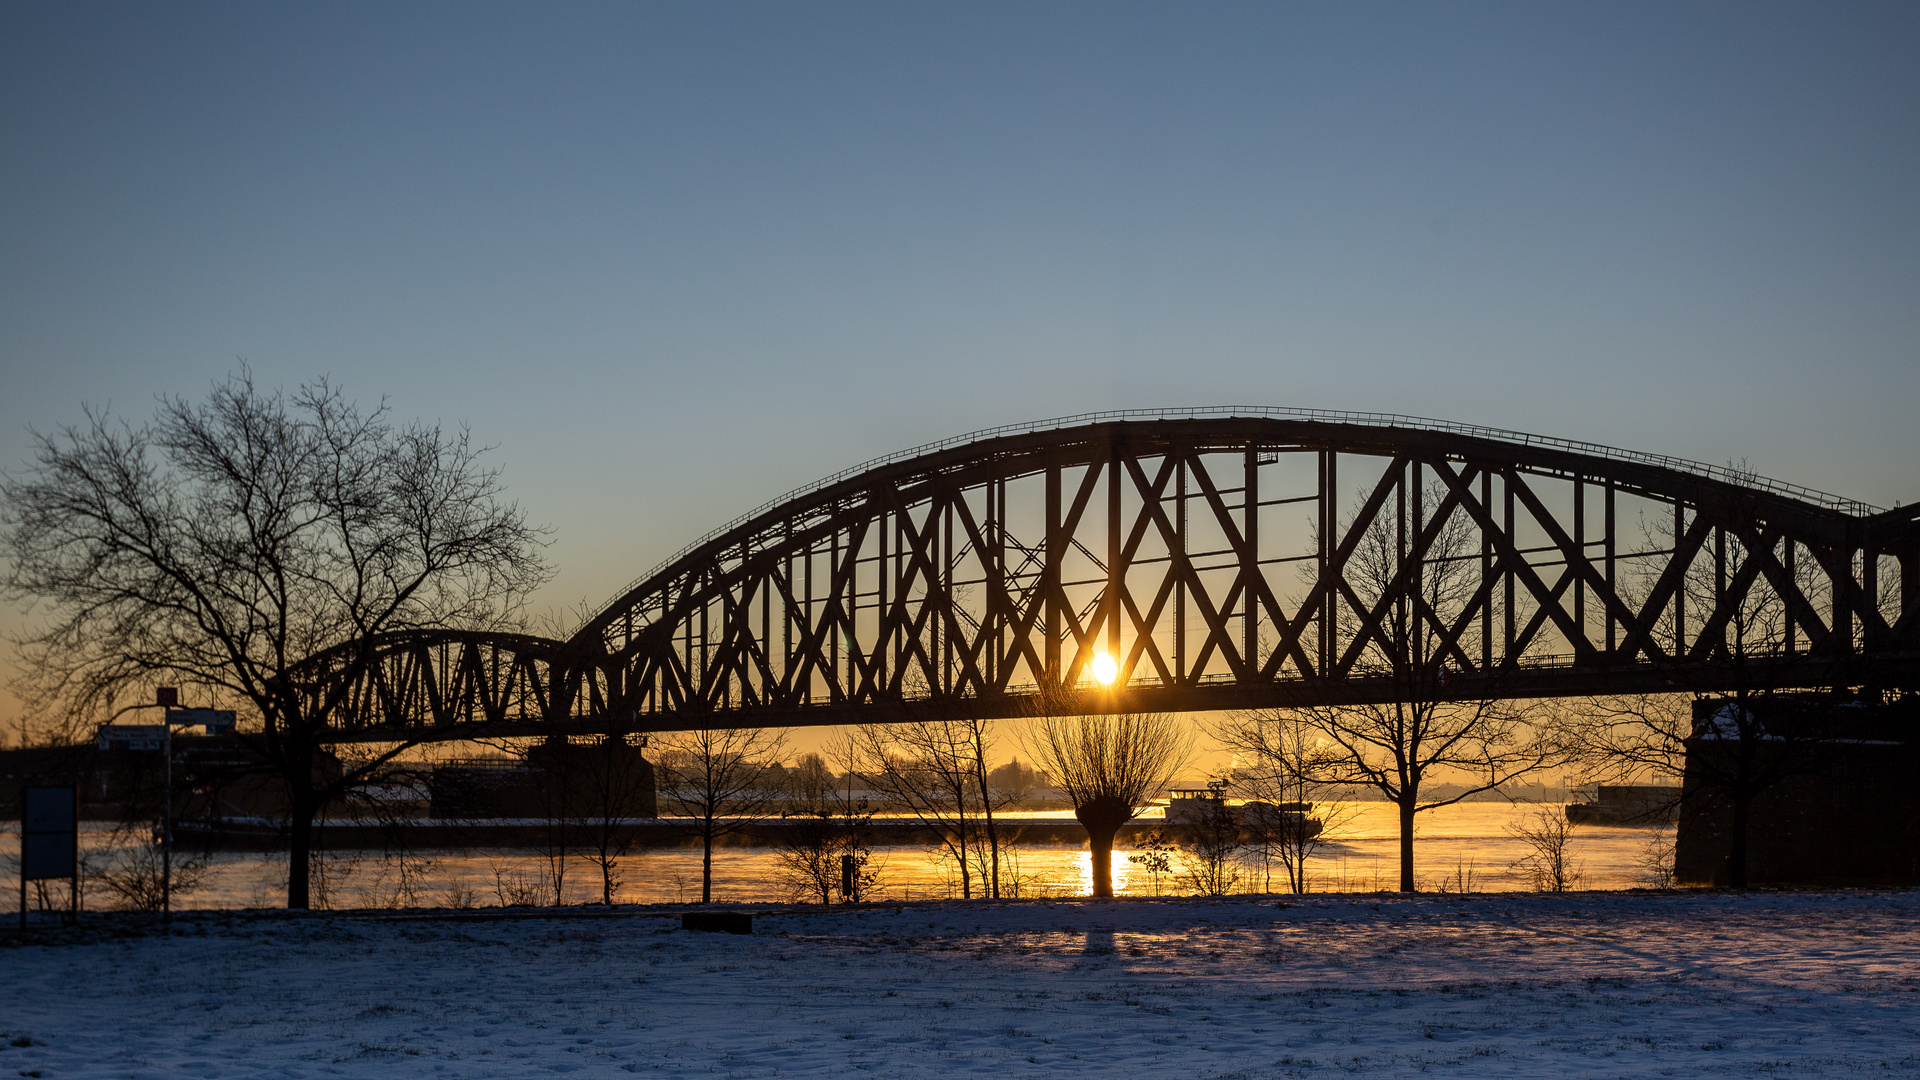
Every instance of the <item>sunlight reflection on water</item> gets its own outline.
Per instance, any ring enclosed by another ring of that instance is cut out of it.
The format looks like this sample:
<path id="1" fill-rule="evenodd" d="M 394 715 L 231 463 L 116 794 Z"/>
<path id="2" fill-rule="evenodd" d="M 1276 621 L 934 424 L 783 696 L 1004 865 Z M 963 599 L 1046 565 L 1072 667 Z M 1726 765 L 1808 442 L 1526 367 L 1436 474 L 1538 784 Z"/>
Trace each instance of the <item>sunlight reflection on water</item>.
<path id="1" fill-rule="evenodd" d="M 545 878 L 551 861 L 527 849 L 418 852 L 405 861 L 369 851 L 329 855 L 325 864 L 334 907 L 443 906 L 466 894 L 469 903 L 488 906 L 512 900 L 513 885 L 530 885 Z M 1500 803 L 1464 803 L 1422 814 L 1417 820 L 1416 873 L 1423 890 L 1508 891 L 1532 888 L 1530 880 L 1511 866 L 1526 850 L 1507 827 L 1538 807 Z M 1397 885 L 1397 817 L 1390 803 L 1332 803 L 1345 818 L 1308 867 L 1310 891 L 1373 891 Z M 1092 889 L 1091 854 L 1083 848 L 1066 845 L 1021 845 L 1002 854 L 1002 895 L 1029 897 L 1087 895 Z M 284 856 L 223 852 L 200 889 L 177 900 L 181 908 L 279 906 L 286 876 Z M 696 902 L 700 895 L 701 852 L 685 847 L 648 850 L 621 863 L 616 901 L 632 903 Z M 1587 826 L 1574 833 L 1572 856 L 1582 872 L 1579 888 L 1616 889 L 1640 886 L 1649 830 Z M 872 864 L 881 879 L 877 899 L 937 899 L 963 895 L 952 859 L 922 847 L 876 848 Z M 765 848 L 722 847 L 714 855 L 715 900 L 730 902 L 786 901 L 777 854 Z M 1125 896 L 1192 893 L 1180 873 L 1153 876 L 1127 859 L 1132 849 L 1122 840 L 1112 856 L 1115 891 Z M 602 894 L 598 869 L 579 856 L 565 860 L 561 888 L 568 903 L 596 902 Z M 1240 864 L 1239 892 L 1286 891 L 1284 872 L 1252 862 Z M 17 823 L 7 828 L 3 886 L 17 896 Z M 978 897 L 981 882 L 974 876 L 967 891 Z M 88 895 L 89 906 L 107 906 L 106 899 Z"/>

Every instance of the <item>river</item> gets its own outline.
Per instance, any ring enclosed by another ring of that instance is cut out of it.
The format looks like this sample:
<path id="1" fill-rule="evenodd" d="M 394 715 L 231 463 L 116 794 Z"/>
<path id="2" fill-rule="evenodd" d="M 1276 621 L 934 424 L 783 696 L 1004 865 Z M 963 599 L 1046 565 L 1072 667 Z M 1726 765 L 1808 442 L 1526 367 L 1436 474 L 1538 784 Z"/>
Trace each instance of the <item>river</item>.
<path id="1" fill-rule="evenodd" d="M 551 900 L 550 860 L 533 850 L 420 851 L 401 856 L 370 852 L 331 853 L 320 861 L 318 899 L 331 908 L 492 906 L 539 894 Z M 1420 814 L 1416 839 L 1416 874 L 1423 890 L 1482 892 L 1528 890 L 1534 881 L 1514 865 L 1529 849 L 1509 831 L 1542 806 L 1473 801 Z M 1322 812 L 1335 822 L 1327 842 L 1308 863 L 1309 891 L 1364 893 L 1397 886 L 1397 823 L 1393 806 L 1380 802 L 1322 803 Z M 211 857 L 193 890 L 174 898 L 179 908 L 273 907 L 282 904 L 286 873 L 285 856 L 222 852 Z M 1570 849 L 1582 889 L 1622 889 L 1645 885 L 1652 830 L 1583 826 L 1574 831 Z M 650 848 L 619 861 L 618 903 L 691 903 L 700 897 L 701 853 L 696 847 Z M 1002 856 L 1002 894 L 1023 896 L 1084 895 L 1091 887 L 1090 855 L 1082 846 L 1016 845 Z M 917 900 L 961 895 L 953 861 L 924 846 L 875 848 L 871 867 L 880 877 L 873 898 Z M 719 902 L 775 902 L 789 899 L 778 853 L 768 848 L 727 846 L 715 850 L 714 897 Z M 1125 843 L 1115 845 L 1115 891 L 1128 895 L 1191 893 L 1178 872 L 1156 877 L 1129 860 Z M 601 899 L 600 869 L 578 854 L 566 858 L 561 878 L 566 903 L 589 903 Z M 1244 863 L 1235 892 L 1286 891 L 1285 877 L 1276 865 L 1269 877 L 1257 863 Z M 17 896 L 18 824 L 9 824 L 0 866 L 9 893 Z M 93 861 L 115 854 L 109 830 L 87 824 L 81 842 Z M 88 887 L 87 907 L 115 906 L 103 889 Z M 1026 818 L 1071 817 L 1044 813 Z"/>

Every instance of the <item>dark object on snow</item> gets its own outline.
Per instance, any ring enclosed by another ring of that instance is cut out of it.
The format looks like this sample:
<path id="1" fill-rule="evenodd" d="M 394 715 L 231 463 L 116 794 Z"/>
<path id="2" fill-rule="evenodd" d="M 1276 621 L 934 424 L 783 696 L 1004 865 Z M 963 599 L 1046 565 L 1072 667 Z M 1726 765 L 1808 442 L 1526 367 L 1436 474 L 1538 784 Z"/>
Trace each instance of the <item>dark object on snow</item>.
<path id="1" fill-rule="evenodd" d="M 20 889 L 20 930 L 27 929 L 28 880 L 70 878 L 70 920 L 76 924 L 80 886 L 77 853 L 76 791 L 73 787 L 29 786 L 24 788 L 21 799 L 23 809 L 19 873 Z"/>
<path id="2" fill-rule="evenodd" d="M 731 912 L 687 912 L 682 915 L 682 930 L 720 933 L 721 932 L 743 935 L 753 934 L 751 913 Z"/>

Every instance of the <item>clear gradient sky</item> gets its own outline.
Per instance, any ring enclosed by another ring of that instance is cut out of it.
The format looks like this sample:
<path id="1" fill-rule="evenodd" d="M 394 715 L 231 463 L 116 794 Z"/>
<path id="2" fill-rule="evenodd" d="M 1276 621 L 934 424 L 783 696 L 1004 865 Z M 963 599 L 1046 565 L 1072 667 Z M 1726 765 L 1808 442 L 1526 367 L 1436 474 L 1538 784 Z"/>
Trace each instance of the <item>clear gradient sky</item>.
<path id="1" fill-rule="evenodd" d="M 363 400 L 387 395 L 398 415 L 470 423 L 531 515 L 554 529 L 552 609 L 594 604 L 693 537 L 778 493 L 885 452 L 999 423 L 1106 408 L 1246 403 L 1404 412 L 1572 437 L 1715 462 L 1746 458 L 1760 472 L 1884 505 L 1920 496 L 1920 5 L 1902 4 L 606 4 L 7 4 L 0 13 L 0 463 L 24 459 L 28 429 L 75 420 L 83 400 L 144 417 L 159 393 L 201 394 L 243 359 L 270 385 L 329 374 Z"/>

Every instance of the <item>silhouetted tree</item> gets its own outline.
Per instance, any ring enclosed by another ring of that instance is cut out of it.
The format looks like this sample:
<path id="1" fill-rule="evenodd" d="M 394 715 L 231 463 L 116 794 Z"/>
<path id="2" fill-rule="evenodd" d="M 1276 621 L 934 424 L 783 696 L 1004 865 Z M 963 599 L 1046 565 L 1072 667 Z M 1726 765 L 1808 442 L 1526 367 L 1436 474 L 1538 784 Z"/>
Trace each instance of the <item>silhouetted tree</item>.
<path id="1" fill-rule="evenodd" d="M 1163 830 L 1151 832 L 1138 839 L 1135 850 L 1127 855 L 1129 863 L 1147 873 L 1152 884 L 1155 896 L 1160 896 L 1162 879 L 1173 872 L 1172 854 L 1178 850 L 1178 845 L 1169 839 Z"/>
<path id="2" fill-rule="evenodd" d="M 216 386 L 204 404 L 164 398 L 153 421 L 135 426 L 88 408 L 85 423 L 38 437 L 32 466 L 0 483 L 0 546 L 8 594 L 41 603 L 46 620 L 19 640 L 35 708 L 66 718 L 74 729 L 111 715 L 115 701 L 150 700 L 155 684 L 197 687 L 248 715 L 240 736 L 287 789 L 290 840 L 288 905 L 308 907 L 313 824 L 322 807 L 408 748 L 403 739 L 335 774 L 324 763 L 327 719 L 351 684 L 376 659 L 378 638 L 393 631 L 500 624 L 523 595 L 545 579 L 538 534 L 501 495 L 498 471 L 484 468 L 466 435 L 424 425 L 394 426 L 384 405 L 364 412 L 323 379 L 289 396 L 259 391 L 245 371 Z M 304 658 L 343 649 L 341 677 L 316 698 L 294 676 Z"/>
<path id="3" fill-rule="evenodd" d="M 1328 778 L 1341 770 L 1346 753 L 1296 714 L 1286 710 L 1250 710 L 1237 713 L 1210 727 L 1215 740 L 1236 757 L 1232 786 L 1248 798 L 1239 815 L 1242 827 L 1256 845 L 1269 874 L 1272 861 L 1280 861 L 1291 893 L 1305 893 L 1308 887 L 1307 861 L 1332 840 L 1352 812 L 1336 802 L 1317 802 Z"/>
<path id="4" fill-rule="evenodd" d="M 995 791 L 989 783 L 986 760 L 994 739 L 987 721 L 962 715 L 929 720 L 858 729 L 860 770 L 871 787 L 889 802 L 907 811 L 937 836 L 939 845 L 955 864 L 965 898 L 973 896 L 976 876 L 986 897 L 1001 896 L 1000 866 L 1001 838 L 993 814 L 1011 800 L 1008 794 Z"/>
<path id="5" fill-rule="evenodd" d="M 1204 896 L 1221 896 L 1229 894 L 1239 882 L 1239 873 L 1235 866 L 1235 857 L 1242 849 L 1242 830 L 1239 817 L 1225 800 L 1230 781 L 1219 779 L 1208 783 L 1209 797 L 1198 801 L 1203 802 L 1198 818 L 1188 824 L 1181 846 L 1183 853 L 1183 876 L 1196 894 Z"/>
<path id="6" fill-rule="evenodd" d="M 788 737 L 784 729 L 748 728 L 714 728 L 665 734 L 657 739 L 660 750 L 655 763 L 660 776 L 659 799 L 678 817 L 692 819 L 688 831 L 700 839 L 702 847 L 702 903 L 712 903 L 712 867 L 715 842 L 747 829 L 778 806 L 783 794 L 770 772 Z"/>
<path id="7" fill-rule="evenodd" d="M 1093 874 L 1093 896 L 1113 896 L 1111 868 L 1112 843 L 1120 827 L 1133 818 L 1148 798 L 1161 789 L 1182 766 L 1191 751 L 1190 740 L 1173 716 L 1154 713 L 1124 713 L 1100 716 L 1039 716 L 1030 722 L 1028 734 L 1029 750 L 1074 806 L 1075 815 L 1088 832 Z"/>
<path id="8" fill-rule="evenodd" d="M 571 814 L 579 832 L 576 848 L 600 873 L 603 904 L 611 905 L 623 881 L 621 870 L 632 862 L 641 834 L 634 828 L 634 818 L 652 818 L 656 811 L 654 771 L 639 747 L 624 734 L 614 733 L 587 745 L 569 745 L 561 771 L 570 792 Z"/>
<path id="9" fill-rule="evenodd" d="M 1582 869 L 1571 858 L 1571 843 L 1576 827 L 1567 817 L 1562 807 L 1539 807 L 1507 827 L 1508 834 L 1522 842 L 1526 850 L 1522 857 L 1514 862 L 1514 867 L 1526 873 L 1537 891 L 1566 892 L 1582 877 Z"/>
<path id="10" fill-rule="evenodd" d="M 1492 695 L 1464 698 L 1449 691 L 1444 629 L 1462 623 L 1479 585 L 1478 540 L 1466 511 L 1458 509 L 1441 519 L 1423 521 L 1402 496 L 1400 514 L 1377 514 L 1356 544 L 1344 567 L 1344 580 L 1361 605 L 1379 617 L 1366 624 L 1351 607 L 1341 606 L 1340 620 L 1349 638 L 1360 638 L 1362 670 L 1390 681 L 1393 693 L 1385 701 L 1304 707 L 1297 712 L 1341 751 L 1325 777 L 1332 782 L 1361 784 L 1379 791 L 1398 810 L 1400 891 L 1415 892 L 1414 827 L 1417 815 L 1496 788 L 1530 772 L 1565 760 L 1565 749 L 1542 723 L 1547 717 L 1524 704 Z M 1435 775 L 1472 777 L 1444 799 L 1427 794 L 1427 784 Z M 1434 536 L 1421 558 L 1411 558 L 1409 536 L 1430 528 Z M 1437 484 L 1426 491 L 1425 506 L 1445 506 L 1445 489 Z"/>
<path id="11" fill-rule="evenodd" d="M 837 780 L 825 757 L 819 754 L 804 755 L 793 768 L 787 769 L 788 805 L 781 815 L 787 819 L 774 848 L 790 898 L 800 901 L 829 904 L 837 892 L 843 892 L 843 859 L 853 859 L 854 891 L 841 898 L 846 902 L 868 895 L 880 882 L 865 835 L 872 818 L 868 800 L 859 796 L 858 784 L 863 783 L 854 768 L 859 757 L 855 739 L 846 736 L 829 743 L 829 751 L 845 773 Z"/>
<path id="12" fill-rule="evenodd" d="M 1739 889 L 1748 885 L 1751 811 L 1756 798 L 1784 781 L 1817 773 L 1827 767 L 1832 732 L 1824 710 L 1787 699 L 1800 688 L 1791 675 L 1797 651 L 1825 647 L 1795 616 L 1781 585 L 1791 585 L 1813 610 L 1832 610 L 1832 587 L 1814 552 L 1781 538 L 1761 547 L 1750 544 L 1765 535 L 1756 523 L 1745 529 L 1737 521 L 1696 550 L 1679 577 L 1675 600 L 1664 607 L 1654 631 L 1672 648 L 1693 654 L 1696 663 L 1676 666 L 1671 677 L 1680 693 L 1617 695 L 1597 698 L 1568 710 L 1577 747 L 1591 779 L 1627 784 L 1647 777 L 1686 780 L 1685 798 L 1694 803 L 1724 803 L 1730 816 L 1724 883 Z M 1644 526 L 1646 552 L 1655 557 L 1630 563 L 1644 568 L 1622 587 L 1634 608 L 1642 608 L 1674 552 L 1683 550 L 1683 521 Z M 1693 633 L 1708 639 L 1686 641 L 1688 612 Z"/>

